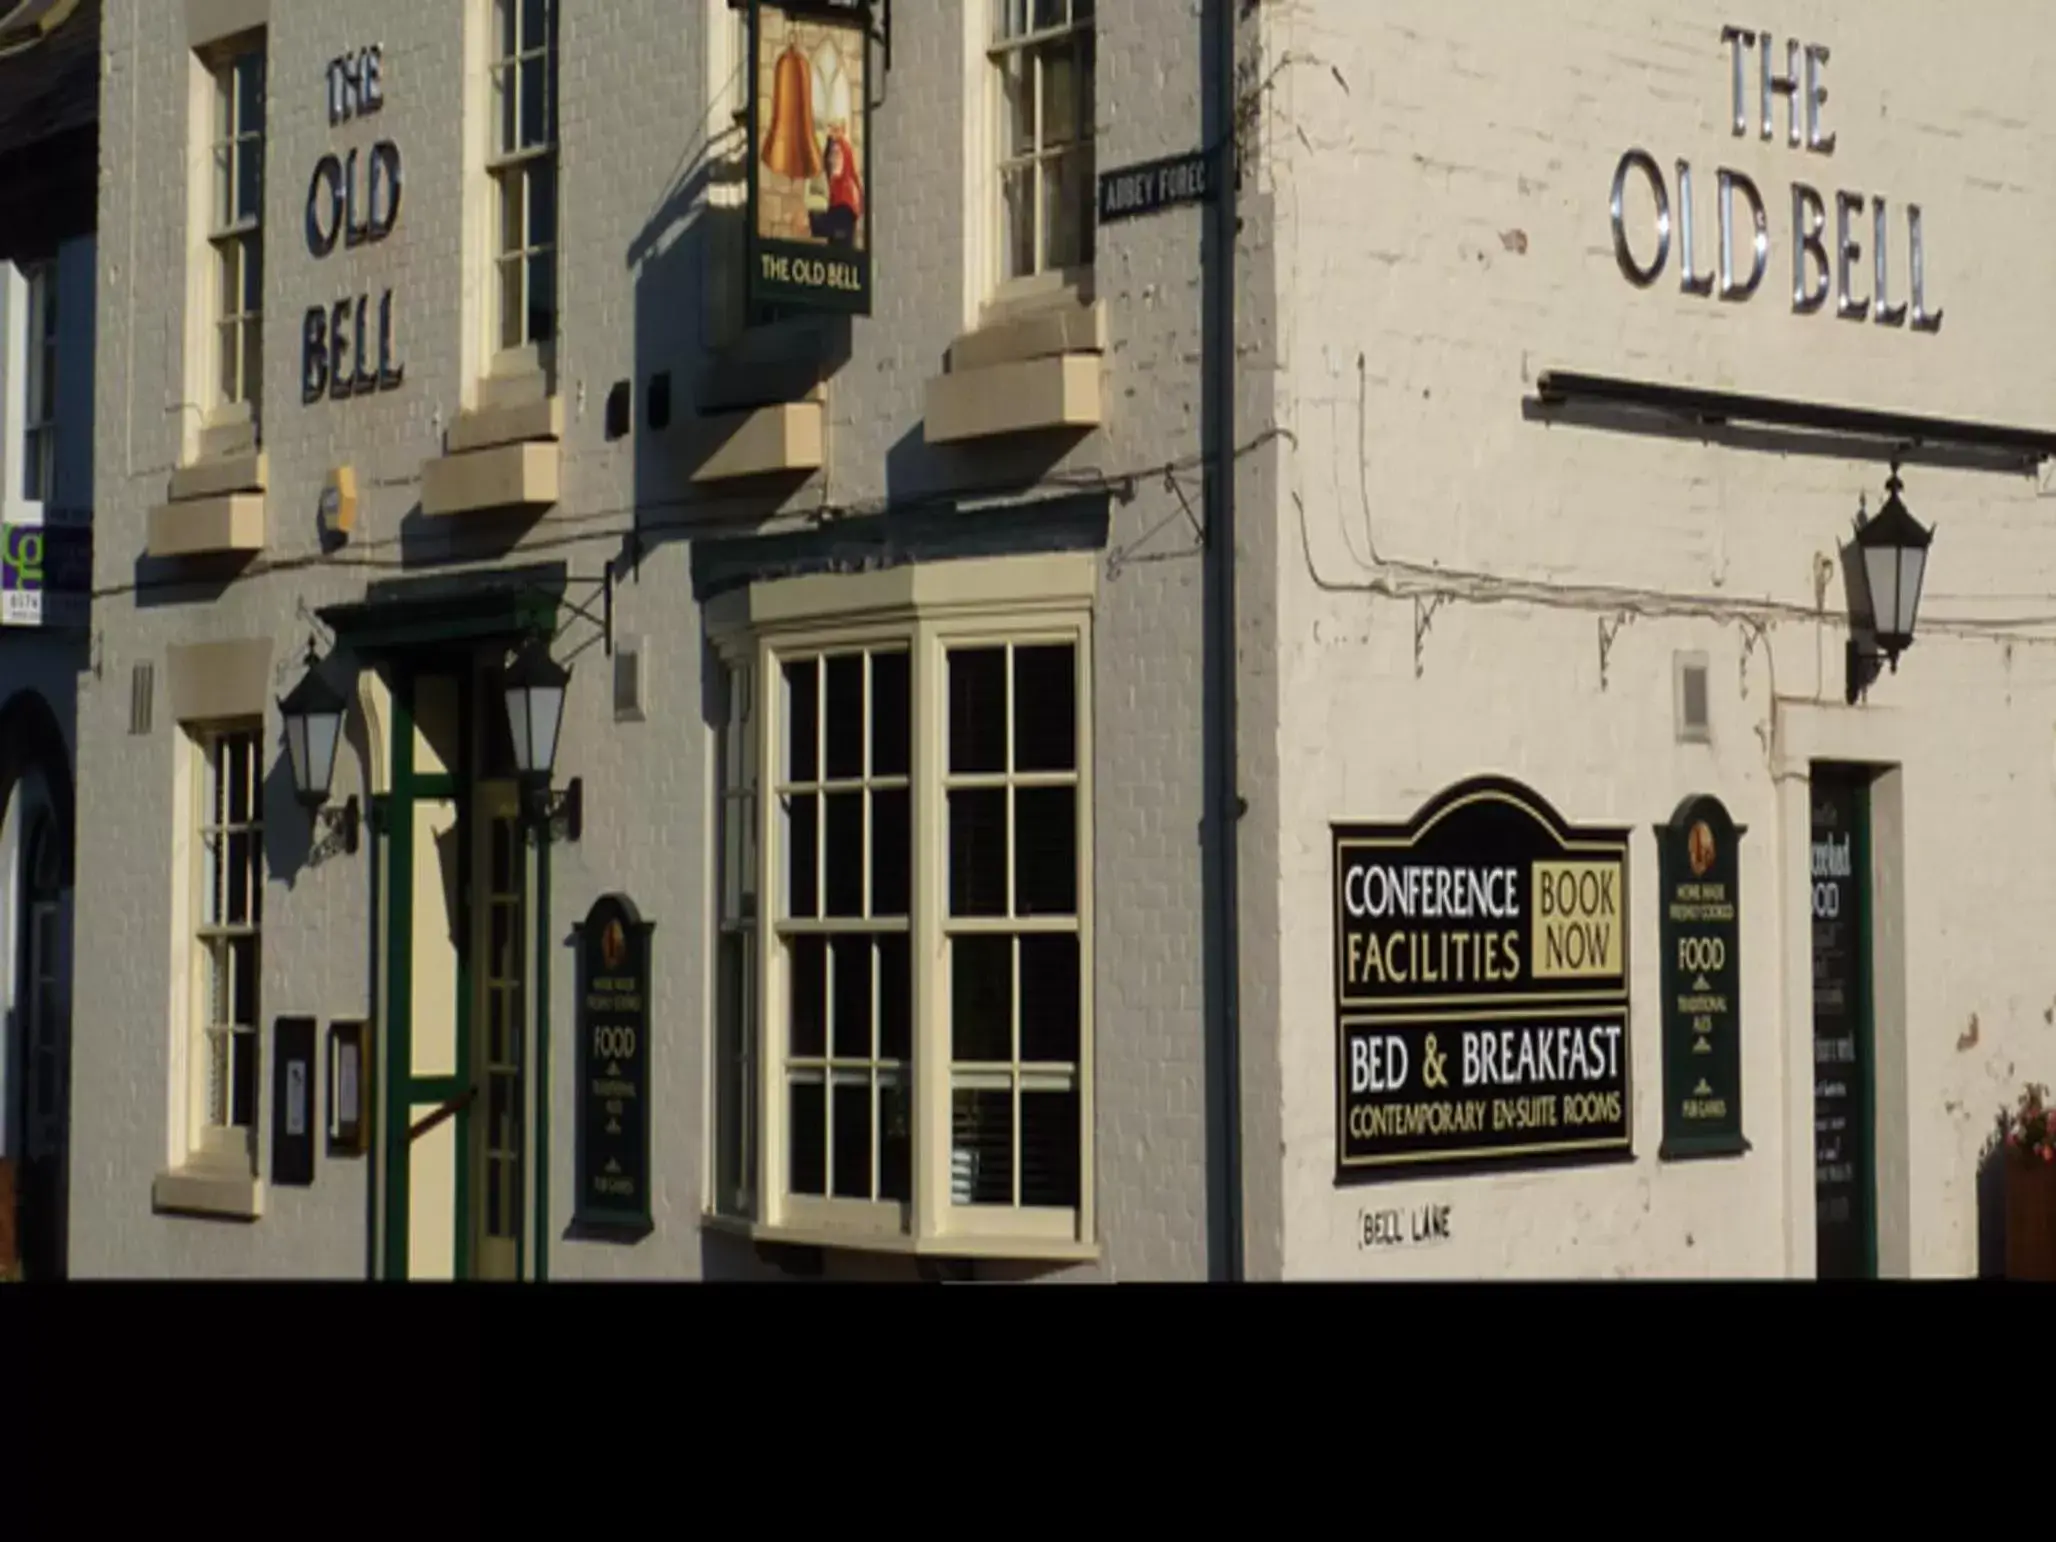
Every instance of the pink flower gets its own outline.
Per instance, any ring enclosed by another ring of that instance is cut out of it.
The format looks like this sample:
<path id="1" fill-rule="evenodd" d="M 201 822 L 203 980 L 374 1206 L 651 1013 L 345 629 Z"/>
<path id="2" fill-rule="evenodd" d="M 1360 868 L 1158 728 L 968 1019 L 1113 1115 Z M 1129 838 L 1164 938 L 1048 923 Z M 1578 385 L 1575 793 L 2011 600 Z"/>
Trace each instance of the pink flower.
<path id="1" fill-rule="evenodd" d="M 2018 1131 L 2010 1131 L 2007 1136 L 2007 1141 L 2010 1146 L 2017 1147 L 2020 1145 L 2020 1135 Z"/>
<path id="2" fill-rule="evenodd" d="M 2046 1145 L 2041 1148 L 2041 1153 L 2042 1159 L 2046 1162 L 2056 1162 L 2056 1150 Z"/>

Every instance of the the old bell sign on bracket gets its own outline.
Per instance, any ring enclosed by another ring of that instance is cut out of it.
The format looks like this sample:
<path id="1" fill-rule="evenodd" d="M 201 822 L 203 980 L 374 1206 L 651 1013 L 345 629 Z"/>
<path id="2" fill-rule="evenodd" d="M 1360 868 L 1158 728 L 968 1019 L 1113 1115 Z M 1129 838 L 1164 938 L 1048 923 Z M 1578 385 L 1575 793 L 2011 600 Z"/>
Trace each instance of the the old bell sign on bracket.
<path id="1" fill-rule="evenodd" d="M 1684 799 L 1668 824 L 1657 827 L 1659 858 L 1659 924 L 1663 1036 L 1664 1130 L 1660 1156 L 1664 1160 L 1738 1154 L 1749 1148 L 1742 1134 L 1739 939 L 1739 841 L 1742 833 L 1717 797 L 1700 796 Z"/>
<path id="2" fill-rule="evenodd" d="M 1631 1154 L 1626 829 L 1569 827 L 1538 794 L 1508 779 L 1484 776 L 1439 793 L 1405 825 L 1334 825 L 1337 1183 L 1347 1184 L 1473 1165 L 1605 1160 Z"/>
<path id="3" fill-rule="evenodd" d="M 577 931 L 579 972 L 576 1023 L 577 1132 L 574 1222 L 580 1229 L 632 1239 L 652 1230 L 649 1187 L 650 1149 L 650 936 L 653 929 L 626 895 L 606 895 L 597 900 Z"/>
<path id="4" fill-rule="evenodd" d="M 1150 214 L 1182 204 L 1210 202 L 1215 195 L 1215 154 L 1202 150 L 1104 173 L 1099 177 L 1098 220 L 1103 223 Z"/>

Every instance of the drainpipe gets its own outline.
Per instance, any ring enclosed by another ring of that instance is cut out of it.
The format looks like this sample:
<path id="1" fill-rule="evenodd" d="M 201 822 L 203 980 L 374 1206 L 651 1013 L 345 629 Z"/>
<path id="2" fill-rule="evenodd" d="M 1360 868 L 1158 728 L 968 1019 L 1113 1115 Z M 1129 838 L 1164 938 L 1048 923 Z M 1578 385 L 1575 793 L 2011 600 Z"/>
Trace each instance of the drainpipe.
<path id="1" fill-rule="evenodd" d="M 1238 788 L 1236 694 L 1237 679 L 1234 488 L 1235 473 L 1235 263 L 1238 223 L 1235 132 L 1235 0 L 1205 0 L 1202 60 L 1211 110 L 1207 136 L 1215 151 L 1211 229 L 1205 260 L 1204 392 L 1203 419 L 1207 448 L 1205 584 L 1206 772 L 1211 840 L 1206 843 L 1212 904 L 1207 907 L 1214 988 L 1209 992 L 1213 1149 L 1209 1270 L 1213 1278 L 1239 1282 L 1244 1269 L 1237 844 L 1243 804 Z"/>

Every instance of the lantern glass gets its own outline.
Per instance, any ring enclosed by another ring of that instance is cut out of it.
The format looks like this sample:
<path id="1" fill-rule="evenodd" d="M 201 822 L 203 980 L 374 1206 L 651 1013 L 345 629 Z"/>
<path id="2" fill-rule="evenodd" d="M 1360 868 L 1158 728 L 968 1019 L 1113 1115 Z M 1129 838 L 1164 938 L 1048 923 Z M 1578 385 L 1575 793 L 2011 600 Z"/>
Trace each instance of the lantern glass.
<path id="1" fill-rule="evenodd" d="M 319 663 L 310 653 L 307 672 L 291 694 L 280 704 L 286 733 L 288 755 L 296 796 L 308 807 L 319 807 L 327 801 L 347 702 L 320 676 Z"/>
<path id="2" fill-rule="evenodd" d="M 553 773 L 569 671 L 553 661 L 541 643 L 531 645 L 507 672 L 504 685 L 507 715 L 516 767 L 521 776 L 547 781 Z"/>

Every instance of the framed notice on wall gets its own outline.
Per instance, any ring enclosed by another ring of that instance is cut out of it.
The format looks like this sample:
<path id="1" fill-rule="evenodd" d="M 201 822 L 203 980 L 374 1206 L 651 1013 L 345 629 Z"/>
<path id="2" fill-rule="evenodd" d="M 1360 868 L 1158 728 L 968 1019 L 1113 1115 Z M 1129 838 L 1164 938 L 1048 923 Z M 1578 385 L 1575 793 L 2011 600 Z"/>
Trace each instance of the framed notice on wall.
<path id="1" fill-rule="evenodd" d="M 1666 1160 L 1741 1154 L 1749 1148 L 1742 1133 L 1739 843 L 1744 832 L 1717 797 L 1699 796 L 1681 802 L 1669 823 L 1658 827 L 1660 972 L 1662 981 L 1664 1132 L 1660 1156 Z"/>
<path id="2" fill-rule="evenodd" d="M 1450 787 L 1401 825 L 1334 825 L 1337 1183 L 1350 1184 L 1447 1168 L 1604 1160 L 1632 1155 L 1626 829 L 1571 827 L 1535 792 L 1504 778 L 1483 777 Z"/>
<path id="3" fill-rule="evenodd" d="M 872 269 L 870 77 L 873 23 L 871 5 L 833 0 L 751 0 L 749 15 L 747 145 L 747 289 L 752 304 L 870 314 Z"/>

